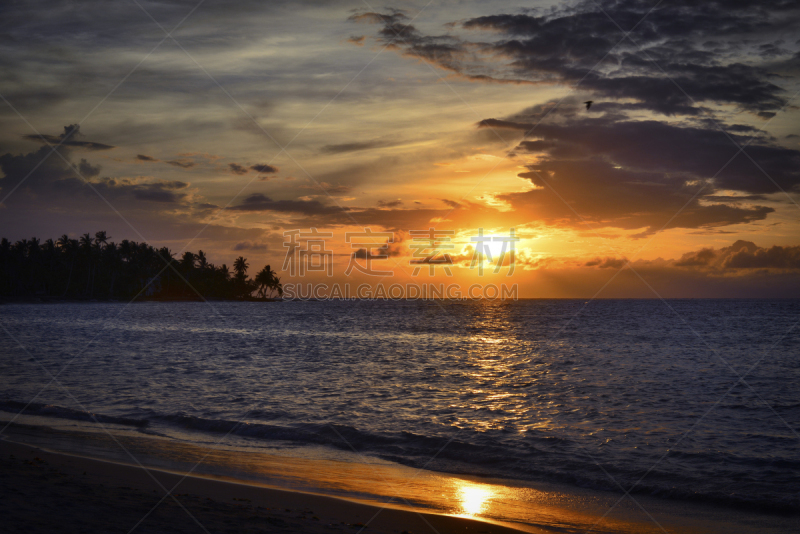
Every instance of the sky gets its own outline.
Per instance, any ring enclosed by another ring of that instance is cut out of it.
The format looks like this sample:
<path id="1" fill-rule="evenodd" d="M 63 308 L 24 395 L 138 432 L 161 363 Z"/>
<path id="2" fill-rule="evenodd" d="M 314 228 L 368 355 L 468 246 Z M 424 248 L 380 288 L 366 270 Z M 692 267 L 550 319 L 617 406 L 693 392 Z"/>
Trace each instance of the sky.
<path id="1" fill-rule="evenodd" d="M 104 229 L 113 241 L 145 241 L 176 253 L 202 250 L 216 266 L 246 256 L 252 273 L 269 263 L 285 283 L 375 284 L 518 285 L 518 297 L 800 297 L 800 3 L 789 1 L 618 1 L 559 2 L 415 1 L 380 4 L 369 1 L 76 1 L 3 2 L 0 14 L 0 234 L 8 239 L 74 237 Z M 316 260 L 301 277 L 299 264 Z M 325 237 L 305 239 L 313 227 Z"/>

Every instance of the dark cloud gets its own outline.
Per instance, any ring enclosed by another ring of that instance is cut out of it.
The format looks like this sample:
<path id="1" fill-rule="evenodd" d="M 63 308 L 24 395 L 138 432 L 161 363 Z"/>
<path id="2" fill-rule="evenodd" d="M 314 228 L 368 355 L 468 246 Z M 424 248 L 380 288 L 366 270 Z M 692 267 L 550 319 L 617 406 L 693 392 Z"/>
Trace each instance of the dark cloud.
<path id="1" fill-rule="evenodd" d="M 349 42 L 358 46 L 364 46 L 365 36 L 361 35 L 362 36 L 352 36 L 346 40 Z"/>
<path id="2" fill-rule="evenodd" d="M 463 209 L 454 210 L 449 207 L 436 209 L 424 208 L 405 209 L 393 208 L 373 208 L 351 207 L 342 212 L 325 214 L 323 218 L 299 218 L 296 223 L 306 227 L 323 222 L 333 225 L 350 225 L 354 224 L 375 227 L 379 227 L 397 232 L 406 232 L 410 230 L 426 230 L 431 227 L 439 227 L 446 224 L 448 228 L 459 227 L 470 227 L 480 220 L 491 220 L 506 227 L 520 222 L 520 217 L 513 213 L 501 213 L 497 209 L 481 204 L 471 203 L 464 201 L 460 205 Z"/>
<path id="3" fill-rule="evenodd" d="M 628 260 L 624 258 L 619 258 L 608 257 L 604 258 L 597 258 L 589 261 L 584 264 L 587 267 L 595 267 L 603 269 L 609 268 L 614 269 L 620 269 L 628 264 Z"/>
<path id="4" fill-rule="evenodd" d="M 704 248 L 699 251 L 684 254 L 681 259 L 675 262 L 675 265 L 681 267 L 696 267 L 708 265 L 715 257 L 715 251 L 711 248 Z"/>
<path id="5" fill-rule="evenodd" d="M 391 257 L 397 257 L 402 256 L 403 252 L 401 248 L 402 239 L 391 242 L 388 241 L 379 247 L 367 249 L 368 248 L 361 248 L 352 253 L 352 257 L 356 259 L 365 259 L 374 260 L 387 259 Z"/>
<path id="6" fill-rule="evenodd" d="M 315 200 L 274 200 L 260 193 L 253 193 L 245 198 L 239 205 L 228 208 L 235 211 L 256 212 L 267 211 L 283 213 L 295 213 L 310 216 L 337 215 L 348 212 L 349 208 L 343 208 L 336 206 L 325 205 Z"/>
<path id="7" fill-rule="evenodd" d="M 717 202 L 730 203 L 754 201 L 760 201 L 764 202 L 769 200 L 767 196 L 759 194 L 745 195 L 732 195 L 715 194 L 711 195 L 705 195 L 704 198 L 709 201 Z"/>
<path id="8" fill-rule="evenodd" d="M 800 269 L 800 246 L 789 247 L 775 246 L 768 249 L 758 248 L 755 250 L 751 250 L 746 246 L 742 246 L 738 251 L 731 254 L 725 258 L 723 264 L 726 268 L 737 269 L 789 269 L 796 270 Z"/>
<path id="9" fill-rule="evenodd" d="M 101 168 L 98 166 L 94 166 L 89 163 L 86 159 L 82 159 L 77 166 L 77 168 L 82 177 L 86 179 L 95 177 L 99 175 Z"/>
<path id="10" fill-rule="evenodd" d="M 74 147 L 97 151 L 98 150 L 107 150 L 117 148 L 114 146 L 96 142 L 78 140 L 84 135 L 80 133 L 80 124 L 74 124 L 64 127 L 64 133 L 57 136 L 44 134 L 39 135 L 33 134 L 22 136 L 26 139 L 52 145 L 57 145 L 69 147 Z"/>
<path id="11" fill-rule="evenodd" d="M 231 170 L 231 172 L 237 175 L 243 175 L 247 173 L 248 172 L 248 168 L 244 166 L 240 165 L 236 163 L 229 163 L 229 166 Z"/>
<path id="12" fill-rule="evenodd" d="M 177 191 L 187 188 L 189 184 L 184 182 L 178 181 L 160 182 L 140 184 L 121 181 L 107 180 L 106 183 L 111 187 L 123 188 L 129 190 L 136 199 L 154 202 L 165 203 L 178 203 L 182 201 L 186 198 L 186 194 Z"/>
<path id="13" fill-rule="evenodd" d="M 516 208 L 553 223 L 567 221 L 576 226 L 589 224 L 631 229 L 648 228 L 640 237 L 664 226 L 690 228 L 721 226 L 762 220 L 775 210 L 771 207 L 752 203 L 769 201 L 766 195 L 800 190 L 800 152 L 780 146 L 769 136 L 754 133 L 749 127 L 733 128 L 727 134 L 704 122 L 680 123 L 630 119 L 613 112 L 589 116 L 580 110 L 580 99 L 568 98 L 553 112 L 554 101 L 526 110 L 507 119 L 490 119 L 479 122 L 479 127 L 512 129 L 528 136 L 513 149 L 515 153 L 535 155 L 538 164 L 528 164 L 528 171 L 518 175 L 531 181 L 536 190 L 498 196 Z M 747 144 L 746 155 L 739 152 L 739 147 Z M 734 196 L 730 191 L 742 192 Z"/>
<path id="14" fill-rule="evenodd" d="M 351 193 L 354 186 L 339 184 L 335 185 L 324 181 L 321 181 L 311 184 L 302 185 L 298 188 L 314 191 L 319 191 L 320 189 L 327 194 L 332 195 L 339 195 Z"/>
<path id="15" fill-rule="evenodd" d="M 18 155 L 7 153 L 0 156 L 0 169 L 4 173 L 0 181 L 0 194 L 5 196 L 14 191 L 18 193 L 11 197 L 9 201 L 16 201 L 18 196 L 26 192 L 33 197 L 39 189 L 59 181 L 77 180 L 77 174 L 56 154 L 51 155 L 51 148 L 44 146 L 35 152 Z M 68 157 L 69 152 L 65 147 L 57 149 L 61 155 Z"/>
<path id="16" fill-rule="evenodd" d="M 268 244 L 260 242 L 244 241 L 235 244 L 232 248 L 232 250 L 237 251 L 246 251 L 244 250 L 260 251 L 262 252 L 268 250 Z"/>
<path id="17" fill-rule="evenodd" d="M 765 219 L 775 209 L 763 206 L 744 207 L 726 204 L 703 204 L 701 197 L 693 198 L 700 185 L 688 186 L 679 179 L 674 179 L 661 173 L 633 172 L 619 169 L 600 158 L 575 162 L 567 161 L 547 163 L 552 176 L 533 171 L 519 174 L 541 187 L 527 192 L 498 195 L 499 199 L 510 202 L 516 210 L 529 213 L 531 217 L 551 223 L 584 228 L 587 223 L 592 227 L 612 227 L 630 229 L 646 228 L 637 237 L 644 237 L 664 226 L 668 228 L 692 228 L 738 224 Z"/>
<path id="18" fill-rule="evenodd" d="M 785 48 L 782 47 L 783 41 L 778 40 L 772 43 L 766 43 L 761 45 L 757 47 L 758 52 L 761 56 L 765 58 L 769 58 L 786 55 L 790 54 L 791 52 Z"/>
<path id="19" fill-rule="evenodd" d="M 380 35 L 390 40 L 399 39 L 417 39 L 421 36 L 414 27 L 404 23 L 410 19 L 403 13 L 399 11 L 395 11 L 390 13 L 379 13 L 369 12 L 352 15 L 349 20 L 357 22 L 367 22 L 381 24 L 384 26 L 380 31 Z"/>
<path id="20" fill-rule="evenodd" d="M 392 146 L 394 143 L 382 140 L 371 140 L 373 141 L 344 143 L 340 144 L 326 145 L 321 148 L 321 152 L 329 154 L 334 154 L 352 152 L 361 151 Z"/>
<path id="21" fill-rule="evenodd" d="M 98 193 L 108 200 L 131 199 L 161 203 L 181 203 L 188 197 L 183 190 L 190 185 L 186 182 L 170 181 L 143 182 L 126 178 L 105 178 L 95 179 L 101 172 L 101 168 L 82 158 L 77 164 L 68 163 L 70 156 L 69 150 L 62 147 L 58 149 L 63 159 L 57 155 L 50 155 L 51 149 L 45 146 L 34 152 L 22 155 L 16 155 L 7 153 L 0 156 L 0 169 L 4 175 L 0 179 L 0 194 L 14 193 L 6 203 L 20 206 L 37 205 L 41 208 L 49 207 L 41 204 L 45 201 L 54 201 L 65 204 L 80 202 L 72 199 L 87 195 L 93 197 Z"/>
<path id="22" fill-rule="evenodd" d="M 323 203 L 317 200 L 275 200 L 261 193 L 254 193 L 245 198 L 241 203 L 228 209 L 240 212 L 270 212 L 292 215 L 292 224 L 298 227 L 358 225 L 385 229 L 397 232 L 406 232 L 410 230 L 424 230 L 437 225 L 447 215 L 449 224 L 456 225 L 460 223 L 468 224 L 483 218 L 499 221 L 507 225 L 514 224 L 502 218 L 502 214 L 494 208 L 466 202 L 459 204 L 463 209 L 455 210 L 448 208 L 435 209 L 417 208 L 413 209 L 342 207 Z"/>
<path id="23" fill-rule="evenodd" d="M 159 160 L 150 156 L 145 155 L 141 154 L 136 155 L 136 159 L 140 161 L 151 162 L 155 162 L 159 161 Z"/>
<path id="24" fill-rule="evenodd" d="M 794 51 L 776 44 L 775 36 L 791 31 L 800 24 L 800 4 L 788 1 L 770 2 L 768 10 L 763 3 L 748 0 L 693 3 L 688 1 L 664 2 L 653 8 L 653 2 L 641 0 L 605 0 L 601 2 L 587 2 L 541 14 L 501 14 L 477 17 L 461 22 L 460 27 L 478 36 L 475 40 L 448 35 L 430 36 L 421 34 L 402 13 L 364 13 L 350 18 L 355 21 L 379 24 L 378 38 L 404 54 L 421 59 L 475 81 L 580 85 L 581 89 L 600 97 L 631 100 L 641 107 L 669 115 L 699 113 L 701 102 L 730 103 L 767 118 L 785 104 L 786 94 L 767 67 L 741 62 L 748 53 L 771 59 L 788 58 Z M 630 31 L 630 39 L 623 39 L 625 31 Z"/>
<path id="25" fill-rule="evenodd" d="M 384 208 L 394 208 L 399 207 L 404 204 L 401 200 L 397 199 L 397 200 L 388 201 L 380 200 L 379 199 L 377 203 L 379 207 Z"/>
<path id="26" fill-rule="evenodd" d="M 437 36 L 423 36 L 413 25 L 408 24 L 409 20 L 407 16 L 401 12 L 396 11 L 391 13 L 382 13 L 368 12 L 351 16 L 350 20 L 357 22 L 365 22 L 383 25 L 382 29 L 378 32 L 381 39 L 388 44 L 387 47 L 391 49 L 402 50 L 406 55 L 426 60 L 452 71 L 459 73 L 462 59 L 466 53 L 466 44 L 449 35 Z"/>
<path id="27" fill-rule="evenodd" d="M 267 164 L 258 164 L 250 167 L 250 168 L 258 173 L 266 174 L 267 173 L 276 173 L 280 170 L 278 168 Z"/>
<path id="28" fill-rule="evenodd" d="M 320 182 L 319 185 L 324 189 L 327 194 L 347 194 L 353 191 L 353 186 L 340 184 L 333 185 L 326 182 Z"/>
<path id="29" fill-rule="evenodd" d="M 197 163 L 193 161 L 186 158 L 180 158 L 180 159 L 165 161 L 170 165 L 178 167 L 185 169 L 189 169 L 195 167 Z"/>
<path id="30" fill-rule="evenodd" d="M 723 189 L 731 189 L 755 194 L 774 193 L 782 190 L 792 190 L 800 184 L 800 151 L 781 147 L 763 136 L 752 141 L 750 137 L 733 133 L 726 134 L 713 127 L 702 127 L 656 121 L 634 121 L 612 116 L 594 118 L 552 114 L 542 123 L 490 119 L 479 122 L 479 127 L 508 128 L 531 133 L 536 139 L 522 141 L 515 151 L 543 154 L 550 161 L 561 161 L 598 155 L 626 170 L 654 171 L 698 179 L 714 179 L 714 186 Z M 749 142 L 745 152 L 757 163 L 758 167 L 745 155 L 736 153 L 740 150 L 734 143 L 742 146 Z M 763 175 L 762 168 L 769 176 Z"/>
<path id="31" fill-rule="evenodd" d="M 704 248 L 698 251 L 686 253 L 673 264 L 678 267 L 699 268 L 719 271 L 730 270 L 757 269 L 800 270 L 800 246 L 774 246 L 770 248 L 763 248 L 750 241 L 740 240 L 730 246 L 716 250 L 712 248 Z"/>

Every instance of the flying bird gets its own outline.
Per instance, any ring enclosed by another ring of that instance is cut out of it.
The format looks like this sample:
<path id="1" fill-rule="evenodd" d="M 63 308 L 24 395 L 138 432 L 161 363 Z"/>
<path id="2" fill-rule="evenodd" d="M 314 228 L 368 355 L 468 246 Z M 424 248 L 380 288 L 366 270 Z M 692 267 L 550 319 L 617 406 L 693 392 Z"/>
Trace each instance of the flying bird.
<path id="1" fill-rule="evenodd" d="M 589 110 L 593 102 L 592 100 L 588 100 L 590 101 L 585 101 L 584 104 L 586 105 L 586 109 Z"/>

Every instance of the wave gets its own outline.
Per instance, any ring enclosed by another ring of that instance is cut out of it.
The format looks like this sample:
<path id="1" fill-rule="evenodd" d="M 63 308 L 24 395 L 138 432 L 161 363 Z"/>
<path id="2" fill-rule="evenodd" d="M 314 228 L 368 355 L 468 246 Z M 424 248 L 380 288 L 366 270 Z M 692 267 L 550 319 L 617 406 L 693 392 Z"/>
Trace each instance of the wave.
<path id="1" fill-rule="evenodd" d="M 228 435 L 272 442 L 290 442 L 295 445 L 319 445 L 380 458 L 411 467 L 460 475 L 554 482 L 605 491 L 619 491 L 619 485 L 627 489 L 636 484 L 630 493 L 657 497 L 747 508 L 769 512 L 800 513 L 800 501 L 796 492 L 782 491 L 781 487 L 792 488 L 792 474 L 800 471 L 800 461 L 751 457 L 722 456 L 704 452 L 671 451 L 666 459 L 688 464 L 681 469 L 666 462 L 651 470 L 645 480 L 636 483 L 651 465 L 652 459 L 636 466 L 622 461 L 616 467 L 610 463 L 601 469 L 577 444 L 565 438 L 528 436 L 523 443 L 508 444 L 486 433 L 456 431 L 448 435 L 431 436 L 407 431 L 389 432 L 370 432 L 348 425 L 333 423 L 293 423 L 281 424 L 200 417 L 185 413 L 162 414 L 152 413 L 143 418 L 123 417 L 92 413 L 49 404 L 25 403 L 7 400 L 0 402 L 0 410 L 74 420 L 142 427 L 170 428 L 208 434 Z M 712 464 L 743 465 L 763 475 L 761 479 L 746 477 L 737 488 L 727 487 L 724 492 L 706 481 L 713 479 Z M 267 413 L 258 413 L 266 419 Z"/>
<path id="2" fill-rule="evenodd" d="M 10 400 L 0 401 L 0 411 L 30 415 L 43 416 L 80 421 L 124 425 L 140 428 L 148 426 L 149 422 L 147 419 L 141 419 L 106 415 L 54 405 L 35 403 L 26 403 Z"/>
<path id="3" fill-rule="evenodd" d="M 584 459 L 569 439 L 550 437 L 529 437 L 523 446 L 511 447 L 483 434 L 457 432 L 450 436 L 427 436 L 405 431 L 376 433 L 360 430 L 352 426 L 332 423 L 307 423 L 288 426 L 205 418 L 184 414 L 173 414 L 154 418 L 165 423 L 200 432 L 222 433 L 256 439 L 328 446 L 347 451 L 376 457 L 411 467 L 460 475 L 479 476 L 534 481 L 546 481 L 605 491 L 619 491 L 618 482 L 627 488 L 632 487 L 650 465 L 641 469 L 606 466 L 617 480 L 613 482 L 588 458 Z M 667 466 L 650 471 L 647 480 L 635 486 L 630 493 L 656 497 L 746 508 L 768 512 L 799 513 L 800 507 L 797 496 L 770 490 L 770 485 L 764 482 L 749 481 L 750 488 L 759 490 L 750 495 L 747 491 L 726 492 L 701 484 L 707 474 L 699 472 L 692 476 L 681 476 Z M 739 462 L 750 462 L 752 467 L 762 470 L 768 465 L 793 472 L 800 467 L 800 462 L 785 460 L 763 461 L 757 458 L 735 458 Z M 691 459 L 699 462 L 720 461 L 719 457 L 702 453 L 669 453 L 683 460 Z"/>

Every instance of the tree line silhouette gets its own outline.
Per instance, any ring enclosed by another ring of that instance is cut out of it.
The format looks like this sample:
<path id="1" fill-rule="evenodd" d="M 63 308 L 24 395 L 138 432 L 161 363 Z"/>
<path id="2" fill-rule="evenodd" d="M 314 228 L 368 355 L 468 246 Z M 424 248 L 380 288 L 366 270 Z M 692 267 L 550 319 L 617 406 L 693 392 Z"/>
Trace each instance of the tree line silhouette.
<path id="1" fill-rule="evenodd" d="M 48 239 L 42 243 L 38 238 L 25 239 L 12 243 L 6 238 L 0 239 L 0 297 L 46 297 L 70 299 L 127 299 L 140 298 L 174 300 L 209 298 L 228 299 L 247 299 L 255 296 L 263 298 L 279 297 L 283 294 L 281 282 L 268 264 L 252 279 L 247 276 L 249 265 L 246 258 L 240 256 L 233 262 L 232 271 L 224 264 L 218 267 L 208 261 L 202 249 L 196 254 L 186 251 L 178 258 L 166 247 L 156 249 L 148 244 L 125 240 L 117 244 L 111 241 L 104 230 L 93 235 L 87 233 L 74 240 L 65 234 L 56 240 Z"/>

